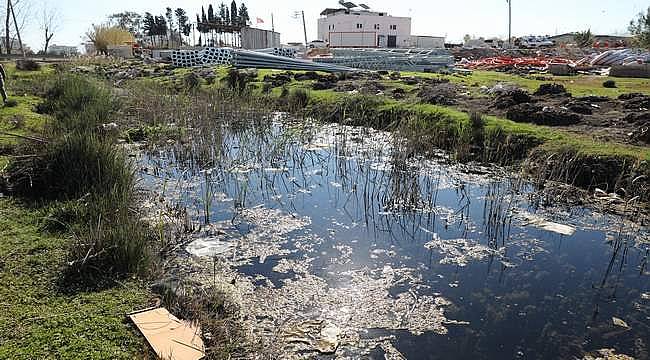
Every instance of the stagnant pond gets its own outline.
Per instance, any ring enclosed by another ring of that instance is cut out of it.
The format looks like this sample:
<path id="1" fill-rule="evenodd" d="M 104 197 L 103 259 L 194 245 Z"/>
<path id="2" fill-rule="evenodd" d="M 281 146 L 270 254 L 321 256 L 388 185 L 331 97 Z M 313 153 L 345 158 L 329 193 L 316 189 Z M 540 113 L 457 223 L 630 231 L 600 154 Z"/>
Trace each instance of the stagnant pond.
<path id="1" fill-rule="evenodd" d="M 138 157 L 144 185 L 163 198 L 169 208 L 182 209 L 194 230 L 188 242 L 186 260 L 204 269 L 191 277 L 207 284 L 225 276 L 225 287 L 241 304 L 245 324 L 270 358 L 470 359 L 530 359 L 581 358 L 588 352 L 607 349 L 639 358 L 647 358 L 650 341 L 650 274 L 648 268 L 648 230 L 640 226 L 583 208 L 555 206 L 542 207 L 533 187 L 502 170 L 453 164 L 442 152 L 432 159 L 413 156 L 407 145 L 389 134 L 368 129 L 297 122 L 278 115 L 258 121 L 213 125 L 191 130 L 190 140 L 151 147 Z"/>

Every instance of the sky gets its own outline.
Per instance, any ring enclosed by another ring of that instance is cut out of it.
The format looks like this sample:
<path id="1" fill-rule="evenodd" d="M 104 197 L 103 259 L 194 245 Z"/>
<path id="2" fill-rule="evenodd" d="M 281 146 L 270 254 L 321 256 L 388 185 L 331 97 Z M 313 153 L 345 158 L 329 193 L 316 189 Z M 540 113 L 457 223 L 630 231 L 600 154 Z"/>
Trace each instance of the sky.
<path id="1" fill-rule="evenodd" d="M 650 6 L 649 0 L 513 0 L 513 36 L 536 35 L 551 35 L 589 29 L 598 34 L 625 34 L 630 20 Z M 448 42 L 460 42 L 466 33 L 476 37 L 507 37 L 507 19 L 508 13 L 506 0 L 459 0 L 449 1 L 427 0 L 362 0 L 374 10 L 385 11 L 395 16 L 412 16 L 413 35 L 446 36 Z M 101 0 L 20 0 L 31 3 L 30 14 L 42 14 L 43 3 L 61 13 L 58 29 L 51 43 L 62 45 L 78 45 L 84 40 L 83 36 L 92 24 L 106 21 L 107 15 L 128 10 L 143 13 L 147 11 L 156 14 L 163 14 L 168 6 L 173 8 L 184 7 L 193 20 L 196 13 L 200 13 L 201 5 L 207 5 L 209 0 Z M 271 29 L 271 14 L 275 15 L 275 30 L 280 32 L 282 43 L 304 41 L 301 21 L 291 17 L 296 10 L 305 10 L 309 42 L 317 37 L 317 20 L 324 7 L 338 7 L 338 0 L 245 0 L 252 19 L 261 18 L 266 22 L 256 27 Z M 23 38 L 30 47 L 37 50 L 43 47 L 43 36 L 39 23 L 40 16 L 36 16 L 24 31 Z M 213 1 L 215 6 L 221 1 Z"/>

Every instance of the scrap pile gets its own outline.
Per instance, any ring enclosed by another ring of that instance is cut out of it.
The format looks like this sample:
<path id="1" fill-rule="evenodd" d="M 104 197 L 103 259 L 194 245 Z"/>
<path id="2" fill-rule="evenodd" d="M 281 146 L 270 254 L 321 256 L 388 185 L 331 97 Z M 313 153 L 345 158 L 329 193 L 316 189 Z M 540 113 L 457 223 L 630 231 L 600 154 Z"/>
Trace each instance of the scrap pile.
<path id="1" fill-rule="evenodd" d="M 453 66 L 454 58 L 447 50 L 441 49 L 331 49 L 331 56 L 321 56 L 313 58 L 316 62 L 369 70 L 415 71 L 435 71 Z"/>
<path id="2" fill-rule="evenodd" d="M 510 70 L 514 69 L 523 70 L 546 70 L 550 64 L 562 64 L 575 65 L 572 61 L 568 59 L 559 57 L 521 57 L 499 56 L 497 57 L 490 57 L 472 61 L 464 59 L 457 63 L 456 66 L 467 69 L 476 70 Z"/>
<path id="3" fill-rule="evenodd" d="M 577 62 L 576 65 L 585 65 L 609 67 L 619 65 L 624 65 L 624 66 L 636 64 L 650 63 L 650 52 L 631 49 L 622 49 L 620 50 L 609 50 L 598 55 L 588 56 Z"/>
<path id="4" fill-rule="evenodd" d="M 354 70 L 345 66 L 333 64 L 325 64 L 283 56 L 240 49 L 208 47 L 202 50 L 174 50 L 171 57 L 173 64 L 177 67 L 189 67 L 209 65 L 229 65 L 240 68 L 278 69 L 300 71 L 347 72 Z M 279 53 L 288 54 L 288 52 L 277 51 Z"/>

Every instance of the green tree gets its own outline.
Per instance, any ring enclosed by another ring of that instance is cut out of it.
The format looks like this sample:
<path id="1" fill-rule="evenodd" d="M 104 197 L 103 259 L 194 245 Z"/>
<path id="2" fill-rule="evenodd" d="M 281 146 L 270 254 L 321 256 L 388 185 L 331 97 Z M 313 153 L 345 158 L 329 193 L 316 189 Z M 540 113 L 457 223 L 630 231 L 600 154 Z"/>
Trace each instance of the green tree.
<path id="1" fill-rule="evenodd" d="M 214 9 L 212 5 L 213 4 L 209 4 L 208 11 L 207 19 L 209 23 L 213 24 L 216 23 L 216 18 L 214 13 Z"/>
<path id="2" fill-rule="evenodd" d="M 142 23 L 142 27 L 143 35 L 146 36 L 150 37 L 151 44 L 155 46 L 155 39 L 154 41 L 156 23 L 154 17 L 151 13 L 147 12 L 146 12 L 143 19 Z"/>
<path id="3" fill-rule="evenodd" d="M 165 15 L 167 27 L 168 28 L 166 32 L 168 47 L 171 39 L 172 43 L 173 43 L 174 31 L 174 26 L 173 28 L 174 20 L 174 15 L 173 11 L 169 6 L 168 8 L 167 6 Z"/>
<path id="4" fill-rule="evenodd" d="M 633 35 L 638 46 L 646 48 L 650 48 L 650 7 L 648 7 L 647 12 L 638 14 L 637 18 L 631 21 L 629 27 L 629 32 Z"/>
<path id="5" fill-rule="evenodd" d="M 142 34 L 143 18 L 140 14 L 135 12 L 125 11 L 126 12 L 116 13 L 111 15 L 108 17 L 110 25 L 114 25 L 124 29 L 130 32 L 136 36 L 141 36 Z"/>
<path id="6" fill-rule="evenodd" d="M 179 31 L 182 35 L 187 37 L 190 35 L 191 31 L 191 26 L 189 23 L 189 18 L 185 10 L 181 8 L 177 8 L 175 11 L 175 15 L 177 20 L 177 24 Z"/>
<path id="7" fill-rule="evenodd" d="M 219 6 L 219 16 L 223 24 L 228 24 L 227 11 L 226 5 L 223 3 L 222 2 Z"/>
<path id="8" fill-rule="evenodd" d="M 240 26 L 245 26 L 249 23 L 250 19 L 250 18 L 247 7 L 243 2 L 239 10 L 239 20 Z"/>
<path id="9" fill-rule="evenodd" d="M 230 11 L 230 24 L 234 26 L 235 26 L 239 25 L 238 14 L 238 8 L 236 3 L 235 0 L 234 0 L 231 2 Z"/>
<path id="10" fill-rule="evenodd" d="M 577 46 L 581 48 L 591 47 L 591 46 L 594 42 L 594 37 L 590 29 L 587 29 L 589 30 L 578 32 L 577 31 L 574 35 L 574 42 L 575 40 Z"/>

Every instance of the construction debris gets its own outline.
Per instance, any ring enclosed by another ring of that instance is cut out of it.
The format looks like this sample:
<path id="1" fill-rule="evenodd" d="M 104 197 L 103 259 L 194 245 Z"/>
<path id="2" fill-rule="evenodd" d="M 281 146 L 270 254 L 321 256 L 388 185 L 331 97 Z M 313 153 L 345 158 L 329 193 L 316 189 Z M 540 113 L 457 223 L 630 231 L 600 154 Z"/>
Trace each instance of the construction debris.
<path id="1" fill-rule="evenodd" d="M 158 308 L 130 314 L 129 317 L 143 334 L 159 358 L 171 360 L 199 360 L 205 357 L 205 347 L 201 337 L 201 332 L 199 327 L 189 322 L 180 320 L 173 315 L 165 308 Z"/>

